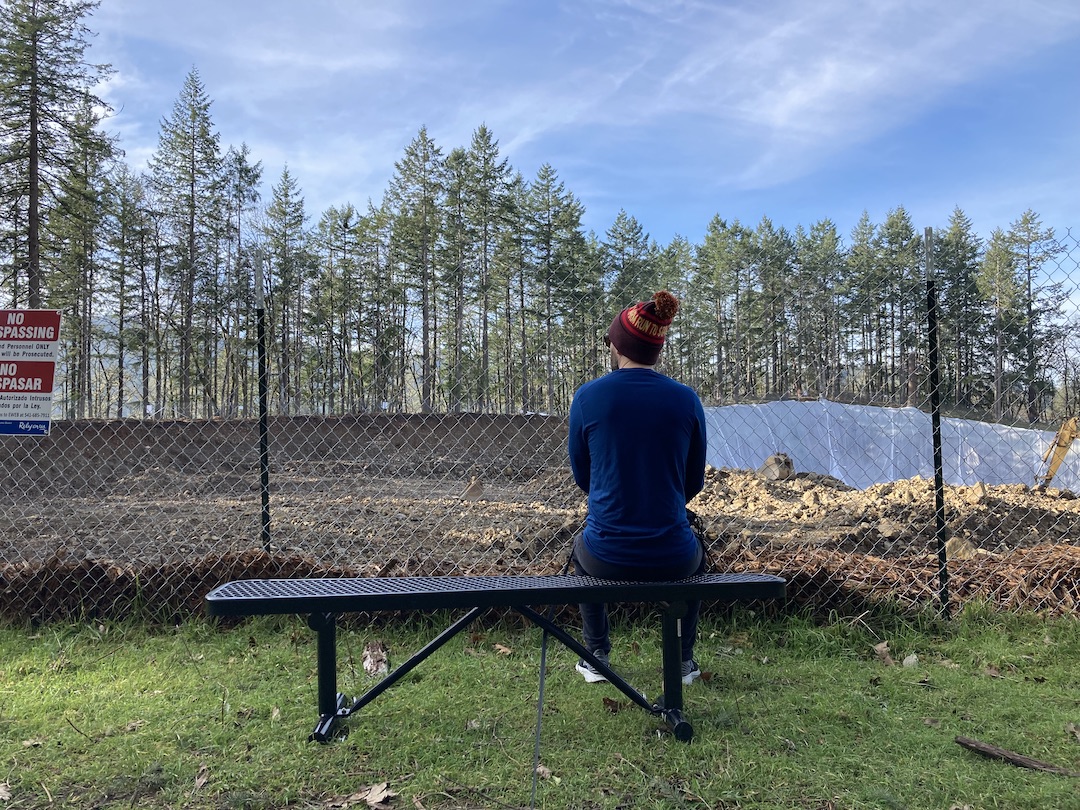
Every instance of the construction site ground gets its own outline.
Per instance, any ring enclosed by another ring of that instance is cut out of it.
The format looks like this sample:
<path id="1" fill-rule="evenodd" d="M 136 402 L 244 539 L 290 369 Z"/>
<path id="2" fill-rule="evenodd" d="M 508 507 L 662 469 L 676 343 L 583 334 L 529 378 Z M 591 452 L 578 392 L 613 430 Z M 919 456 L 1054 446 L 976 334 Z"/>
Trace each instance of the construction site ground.
<path id="1" fill-rule="evenodd" d="M 556 572 L 563 566 L 573 536 L 585 519 L 586 502 L 564 462 L 565 426 L 521 417 L 485 421 L 442 418 L 368 424 L 315 422 L 278 428 L 269 487 L 269 540 L 263 530 L 259 468 L 251 423 L 187 423 L 177 426 L 99 425 L 92 431 L 54 432 L 52 451 L 8 443 L 7 483 L 0 492 L 0 611 L 10 618 L 42 621 L 68 616 L 124 614 L 139 606 L 179 617 L 199 610 L 204 593 L 219 582 L 242 577 L 350 575 L 370 576 Z M 822 610 L 858 610 L 873 600 L 890 599 L 905 605 L 931 604 L 943 597 L 939 545 L 946 543 L 949 600 L 956 605 L 976 598 L 1005 609 L 1074 613 L 1080 598 L 1080 499 L 1070 491 L 1024 485 L 945 487 L 944 532 L 939 526 L 933 482 L 919 477 L 856 490 L 829 476 L 798 471 L 788 480 L 765 480 L 756 471 L 708 468 L 705 487 L 689 506 L 703 521 L 714 568 L 765 571 L 787 577 L 791 601 Z"/>

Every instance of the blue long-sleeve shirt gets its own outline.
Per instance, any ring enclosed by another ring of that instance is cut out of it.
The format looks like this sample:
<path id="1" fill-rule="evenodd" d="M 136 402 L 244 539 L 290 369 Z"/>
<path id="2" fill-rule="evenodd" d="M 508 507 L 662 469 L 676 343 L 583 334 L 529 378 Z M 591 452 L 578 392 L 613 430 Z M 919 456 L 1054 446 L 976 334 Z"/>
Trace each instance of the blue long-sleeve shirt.
<path id="1" fill-rule="evenodd" d="M 651 369 L 626 367 L 582 385 L 575 395 L 570 409 L 568 451 L 575 483 L 588 495 L 588 512 L 582 539 L 591 555 L 608 563 L 636 568 L 681 563 L 696 554 L 698 542 L 686 517 L 685 506 L 703 488 L 706 445 L 706 426 L 702 404 L 693 389 Z"/>

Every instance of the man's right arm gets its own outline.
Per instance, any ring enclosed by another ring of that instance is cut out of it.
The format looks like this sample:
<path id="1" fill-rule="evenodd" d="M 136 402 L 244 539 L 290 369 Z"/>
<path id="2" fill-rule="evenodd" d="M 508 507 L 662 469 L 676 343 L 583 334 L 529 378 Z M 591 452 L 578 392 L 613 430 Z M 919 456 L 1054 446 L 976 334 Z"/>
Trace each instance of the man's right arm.
<path id="1" fill-rule="evenodd" d="M 707 427 L 702 404 L 695 394 L 694 414 L 693 419 L 694 426 L 692 430 L 687 462 L 685 485 L 686 489 L 685 494 L 687 504 L 704 488 L 704 472 L 706 463 L 707 441 Z"/>
<path id="2" fill-rule="evenodd" d="M 581 490 L 588 494 L 590 485 L 591 460 L 584 428 L 584 420 L 578 400 L 576 396 L 571 405 L 569 423 L 568 453 L 574 480 Z"/>

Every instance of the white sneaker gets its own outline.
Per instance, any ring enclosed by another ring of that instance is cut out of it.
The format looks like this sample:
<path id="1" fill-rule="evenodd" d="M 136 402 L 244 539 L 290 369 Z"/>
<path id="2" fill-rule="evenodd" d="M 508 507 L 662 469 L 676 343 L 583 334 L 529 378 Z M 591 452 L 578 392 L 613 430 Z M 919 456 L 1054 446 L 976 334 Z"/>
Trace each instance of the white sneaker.
<path id="1" fill-rule="evenodd" d="M 691 659 L 682 662 L 681 675 L 682 673 L 682 681 L 684 685 L 690 685 L 695 680 L 701 677 L 701 671 L 699 666 L 695 660 Z"/>
<path id="2" fill-rule="evenodd" d="M 589 683 L 606 682 L 607 678 L 589 662 L 580 658 L 575 668 L 583 677 L 585 681 Z M 607 664 L 609 663 L 609 654 L 605 652 L 597 651 L 593 653 L 597 659 Z"/>

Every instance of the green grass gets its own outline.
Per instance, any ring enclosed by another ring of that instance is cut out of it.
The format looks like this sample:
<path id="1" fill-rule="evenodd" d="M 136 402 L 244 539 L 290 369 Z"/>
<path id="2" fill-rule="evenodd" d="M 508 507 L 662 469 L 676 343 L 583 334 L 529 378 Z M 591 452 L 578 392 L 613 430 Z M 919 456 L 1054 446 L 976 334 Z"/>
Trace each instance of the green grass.
<path id="1" fill-rule="evenodd" d="M 1001 615 L 972 607 L 950 623 L 879 613 L 821 623 L 797 616 L 766 618 L 744 611 L 702 622 L 698 656 L 709 679 L 685 690 L 686 715 L 696 730 L 692 744 L 679 743 L 608 684 L 588 685 L 573 671 L 574 656 L 555 642 L 549 645 L 541 751 L 545 777 L 537 783 L 536 806 L 547 808 L 972 808 L 1080 808 L 1080 780 L 985 759 L 956 745 L 956 735 L 970 736 L 1054 765 L 1080 771 L 1080 620 Z M 307 742 L 316 715 L 315 636 L 299 618 L 257 620 L 226 630 L 201 621 L 166 629 L 135 623 L 0 628 L 0 809 L 58 807 L 247 808 L 368 806 L 360 790 L 384 782 L 398 795 L 382 806 L 401 808 L 526 807 L 530 805 L 541 633 L 510 620 L 464 632 L 347 723 L 350 734 L 326 746 Z M 437 634 L 446 617 L 427 617 L 399 626 L 374 625 L 340 631 L 339 689 L 355 695 L 373 682 L 359 665 L 365 641 L 383 640 L 398 663 Z M 661 685 L 659 618 L 615 627 L 612 663 L 652 697 Z M 895 664 L 887 665 L 873 648 L 885 640 Z"/>

